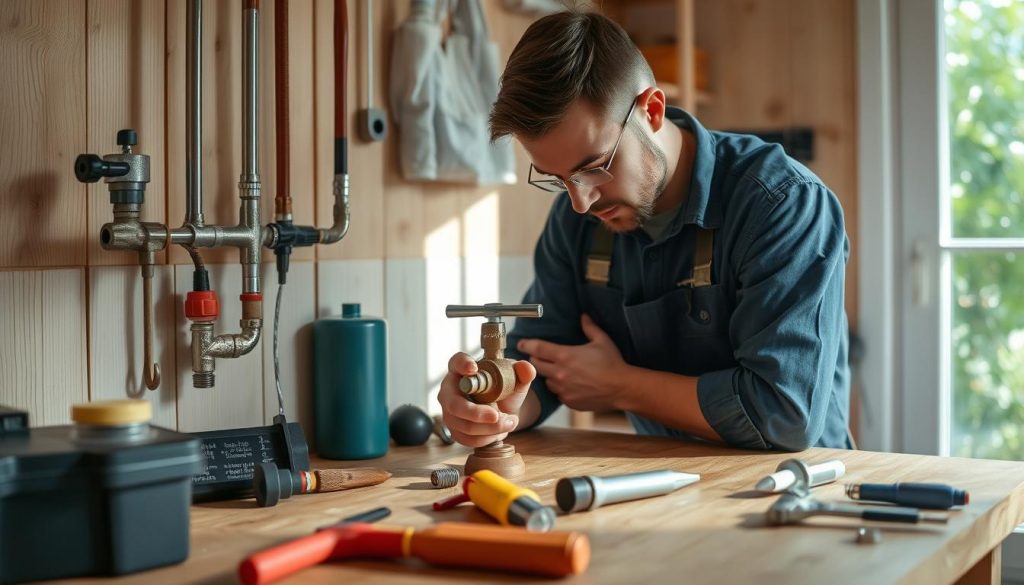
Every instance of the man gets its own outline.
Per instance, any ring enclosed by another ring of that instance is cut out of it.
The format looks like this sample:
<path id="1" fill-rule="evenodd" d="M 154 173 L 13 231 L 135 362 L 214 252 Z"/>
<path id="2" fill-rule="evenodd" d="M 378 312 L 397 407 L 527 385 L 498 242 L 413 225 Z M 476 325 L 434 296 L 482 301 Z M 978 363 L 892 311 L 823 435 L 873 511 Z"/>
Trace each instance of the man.
<path id="1" fill-rule="evenodd" d="M 710 132 L 688 113 L 668 106 L 644 58 L 619 26 L 598 14 L 567 12 L 548 16 L 531 25 L 510 56 L 491 116 L 492 139 L 513 134 L 531 157 L 530 184 L 558 193 L 535 253 L 535 279 L 523 302 L 544 304 L 543 319 L 519 319 L 508 337 L 508 356 L 517 360 L 517 392 L 494 408 L 469 402 L 457 391 L 458 378 L 476 372 L 475 362 L 463 352 L 453 356 L 439 394 L 445 420 L 458 442 L 477 447 L 541 423 L 560 403 L 581 410 L 624 410 L 638 433 L 698 438 L 744 448 L 802 450 L 812 446 L 851 447 L 847 429 L 849 387 L 844 282 L 848 247 L 841 206 L 832 192 L 808 169 L 785 155 L 782 149 L 751 136 Z"/>

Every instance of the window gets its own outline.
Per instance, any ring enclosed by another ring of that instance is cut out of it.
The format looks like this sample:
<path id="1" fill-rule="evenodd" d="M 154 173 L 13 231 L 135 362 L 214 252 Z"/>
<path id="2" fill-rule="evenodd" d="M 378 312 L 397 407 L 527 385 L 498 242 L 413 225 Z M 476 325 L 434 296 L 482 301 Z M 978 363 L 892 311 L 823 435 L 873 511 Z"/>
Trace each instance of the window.
<path id="1" fill-rule="evenodd" d="M 946 121 L 948 137 L 948 182 L 942 192 L 940 238 L 942 253 L 948 269 L 940 286 L 947 287 L 948 354 L 950 409 L 949 455 L 1024 460 L 1024 2 L 1017 0 L 945 0 L 943 13 L 944 57 L 942 63 L 946 87 Z"/>

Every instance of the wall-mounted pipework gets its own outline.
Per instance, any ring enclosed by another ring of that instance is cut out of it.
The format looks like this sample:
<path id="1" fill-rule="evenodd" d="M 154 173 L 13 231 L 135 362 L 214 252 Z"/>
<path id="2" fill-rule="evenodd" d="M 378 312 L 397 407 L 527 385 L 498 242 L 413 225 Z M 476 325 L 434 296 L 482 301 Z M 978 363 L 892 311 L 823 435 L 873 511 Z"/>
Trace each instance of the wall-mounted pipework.
<path id="1" fill-rule="evenodd" d="M 114 221 L 101 226 L 100 237 L 102 248 L 109 250 L 133 250 L 138 252 L 143 281 L 144 307 L 144 381 L 147 388 L 154 390 L 159 386 L 161 378 L 160 368 L 153 358 L 153 337 L 154 333 L 152 287 L 153 269 L 155 253 L 166 246 L 167 228 L 162 224 L 140 221 L 146 185 L 150 180 L 150 156 L 134 153 L 133 149 L 138 143 L 137 133 L 132 128 L 118 131 L 116 140 L 122 152 L 101 157 L 94 154 L 85 154 L 77 157 L 75 163 L 75 173 L 78 180 L 85 183 L 94 183 L 103 178 L 108 187 L 110 202 L 113 206 Z"/>
<path id="2" fill-rule="evenodd" d="M 193 287 L 185 302 L 185 315 L 191 320 L 193 386 L 214 387 L 215 358 L 235 358 L 251 352 L 259 342 L 263 325 L 260 265 L 260 249 L 264 245 L 276 251 L 280 284 L 285 284 L 291 247 L 338 242 L 347 232 L 350 220 L 347 162 L 346 115 L 347 5 L 344 0 L 335 1 L 335 83 L 336 129 L 335 136 L 334 223 L 329 229 L 292 225 L 288 175 L 287 0 L 278 2 L 278 131 L 279 169 L 284 169 L 278 188 L 276 222 L 262 227 L 260 213 L 261 185 L 258 166 L 258 132 L 257 73 L 259 1 L 242 0 L 243 35 L 242 68 L 242 157 L 239 181 L 239 220 L 234 226 L 207 225 L 203 214 L 202 115 L 202 70 L 203 0 L 188 0 L 186 30 L 186 214 L 182 226 L 173 229 L 163 224 L 140 221 L 145 185 L 149 180 L 149 157 L 131 150 L 138 142 L 134 129 L 117 133 L 122 152 L 101 157 L 91 154 L 80 155 L 75 162 L 76 177 L 82 182 L 106 181 L 113 206 L 113 221 L 102 226 L 100 236 L 104 249 L 137 251 L 144 281 L 145 313 L 145 383 L 152 390 L 160 383 L 160 370 L 153 360 L 152 278 L 155 253 L 174 243 L 187 249 L 195 265 Z M 218 295 L 210 288 L 208 273 L 200 254 L 200 248 L 238 247 L 242 272 L 242 316 L 239 333 L 216 335 L 214 330 L 219 311 Z"/>

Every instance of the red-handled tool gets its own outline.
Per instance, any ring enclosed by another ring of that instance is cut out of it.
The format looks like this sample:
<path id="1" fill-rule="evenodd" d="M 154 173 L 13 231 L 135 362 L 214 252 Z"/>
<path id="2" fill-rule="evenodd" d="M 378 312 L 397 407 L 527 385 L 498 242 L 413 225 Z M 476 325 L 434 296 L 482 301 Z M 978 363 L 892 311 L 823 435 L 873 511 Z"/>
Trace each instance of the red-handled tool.
<path id="1" fill-rule="evenodd" d="M 373 522 L 389 516 L 391 512 L 389 508 L 382 507 L 345 518 L 335 524 L 322 527 L 315 533 L 257 553 L 245 559 L 239 566 L 239 577 L 245 585 L 268 583 L 331 558 L 339 537 L 336 531 L 347 526 L 354 525 L 369 526 L 368 522 Z"/>
<path id="2" fill-rule="evenodd" d="M 586 535 L 575 532 L 559 532 L 537 533 L 516 528 L 460 523 L 446 523 L 419 530 L 397 527 L 376 527 L 362 522 L 324 529 L 317 533 L 250 556 L 239 567 L 240 580 L 246 585 L 263 585 L 324 561 L 351 558 L 391 558 L 414 557 L 433 564 L 459 567 L 513 571 L 556 577 L 578 574 L 584 571 L 589 563 L 590 549 Z"/>

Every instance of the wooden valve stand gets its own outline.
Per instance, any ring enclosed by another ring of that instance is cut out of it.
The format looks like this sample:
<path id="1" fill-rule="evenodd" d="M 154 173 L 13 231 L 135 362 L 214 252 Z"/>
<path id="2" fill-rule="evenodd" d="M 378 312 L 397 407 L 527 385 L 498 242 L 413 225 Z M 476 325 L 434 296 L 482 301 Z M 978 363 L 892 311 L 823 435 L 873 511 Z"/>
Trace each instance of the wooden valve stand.
<path id="1" fill-rule="evenodd" d="M 506 332 L 502 317 L 517 317 L 540 318 L 543 313 L 543 305 L 503 305 L 499 303 L 491 303 L 480 306 L 464 305 L 450 305 L 445 309 L 448 318 L 479 316 L 487 317 L 487 322 L 482 324 L 480 342 L 485 355 L 477 361 L 478 373 L 461 378 L 458 389 L 469 399 L 479 404 L 494 405 L 512 394 L 516 385 L 516 376 L 513 368 L 514 360 L 505 358 Z M 466 476 L 483 469 L 490 470 L 506 478 L 513 479 L 525 474 L 525 464 L 513 446 L 502 441 L 497 441 L 488 445 L 476 448 L 466 461 L 464 472 Z"/>

